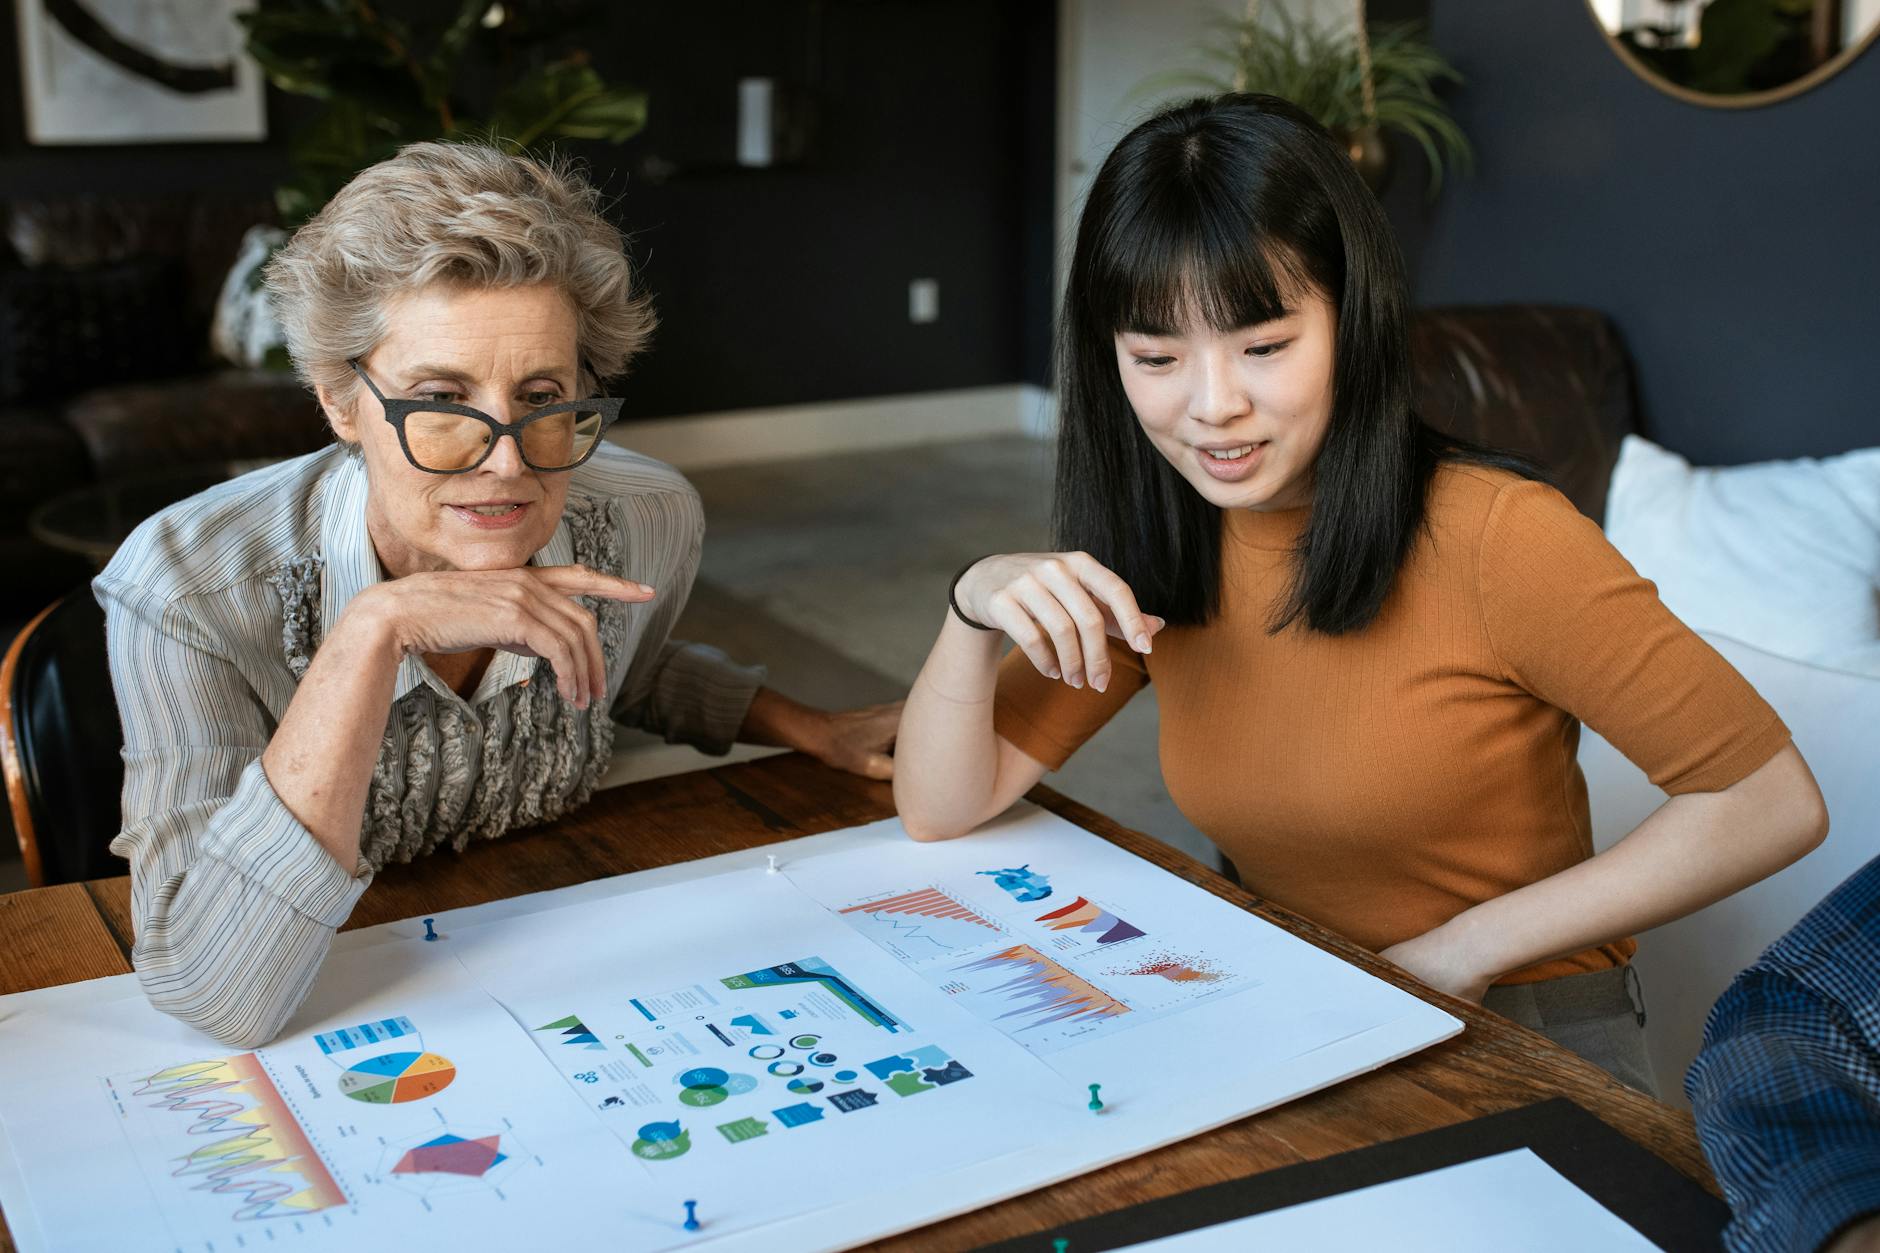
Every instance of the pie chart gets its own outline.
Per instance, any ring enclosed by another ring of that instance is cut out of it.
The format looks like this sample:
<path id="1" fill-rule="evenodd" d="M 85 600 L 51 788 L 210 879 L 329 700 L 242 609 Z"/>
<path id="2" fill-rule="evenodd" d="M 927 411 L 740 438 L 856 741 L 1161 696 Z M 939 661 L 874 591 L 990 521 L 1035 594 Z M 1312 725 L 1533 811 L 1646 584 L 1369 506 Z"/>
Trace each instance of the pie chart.
<path id="1" fill-rule="evenodd" d="M 396 1052 L 369 1058 L 344 1071 L 338 1081 L 339 1090 L 351 1099 L 374 1104 L 402 1103 L 435 1095 L 451 1083 L 456 1075 L 454 1064 L 442 1056 L 428 1052 Z"/>

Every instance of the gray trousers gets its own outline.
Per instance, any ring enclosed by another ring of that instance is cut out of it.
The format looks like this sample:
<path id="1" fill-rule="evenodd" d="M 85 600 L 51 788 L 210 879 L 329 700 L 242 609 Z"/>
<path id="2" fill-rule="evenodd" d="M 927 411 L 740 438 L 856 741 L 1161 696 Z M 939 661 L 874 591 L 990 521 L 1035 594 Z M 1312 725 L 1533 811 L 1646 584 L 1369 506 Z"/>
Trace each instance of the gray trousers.
<path id="1" fill-rule="evenodd" d="M 1491 987 L 1484 998 L 1484 1007 L 1538 1032 L 1609 1072 L 1621 1082 L 1657 1098 L 1658 1090 L 1644 1035 L 1645 1007 L 1636 972 L 1631 965 L 1519 985 Z"/>

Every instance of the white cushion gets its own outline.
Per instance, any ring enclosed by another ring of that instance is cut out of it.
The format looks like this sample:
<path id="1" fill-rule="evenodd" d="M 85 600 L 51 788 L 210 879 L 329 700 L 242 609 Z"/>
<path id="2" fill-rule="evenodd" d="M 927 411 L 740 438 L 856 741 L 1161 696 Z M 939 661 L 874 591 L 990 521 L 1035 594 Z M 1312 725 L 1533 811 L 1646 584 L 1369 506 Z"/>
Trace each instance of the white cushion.
<path id="1" fill-rule="evenodd" d="M 1685 459 L 1635 435 L 1626 437 L 1615 469 L 1607 508 L 1606 535 L 1640 572 L 1655 583 L 1665 604 L 1692 628 L 1720 633 L 1783 657 L 1880 677 L 1880 447 L 1829 457 L 1720 468 L 1693 468 Z"/>
<path id="2" fill-rule="evenodd" d="M 1640 935 L 1637 963 L 1648 1008 L 1647 1041 L 1663 1099 L 1683 1107 L 1682 1079 L 1698 1050 L 1707 1013 L 1735 975 L 1836 886 L 1873 856 L 1880 843 L 1880 772 L 1874 769 L 1874 731 L 1880 728 L 1880 680 L 1779 658 L 1711 633 L 1705 638 L 1776 708 L 1817 780 L 1830 813 L 1831 831 L 1824 845 L 1784 870 L 1697 913 Z M 1579 756 L 1589 791 L 1595 851 L 1605 851 L 1664 803 L 1664 794 L 1634 765 L 1589 729 L 1583 735 Z"/>

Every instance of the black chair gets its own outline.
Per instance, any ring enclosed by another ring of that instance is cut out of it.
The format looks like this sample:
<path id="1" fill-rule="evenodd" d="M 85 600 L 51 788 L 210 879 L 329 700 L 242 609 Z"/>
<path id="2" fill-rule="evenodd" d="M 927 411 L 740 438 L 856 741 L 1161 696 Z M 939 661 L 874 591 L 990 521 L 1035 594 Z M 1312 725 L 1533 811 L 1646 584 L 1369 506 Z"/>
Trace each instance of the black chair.
<path id="1" fill-rule="evenodd" d="M 120 827 L 123 775 L 122 734 L 106 658 L 104 615 L 88 586 L 66 596 L 37 616 L 15 639 L 0 666 L 0 766 L 29 881 L 36 887 L 124 874 L 125 864 L 107 849 Z"/>

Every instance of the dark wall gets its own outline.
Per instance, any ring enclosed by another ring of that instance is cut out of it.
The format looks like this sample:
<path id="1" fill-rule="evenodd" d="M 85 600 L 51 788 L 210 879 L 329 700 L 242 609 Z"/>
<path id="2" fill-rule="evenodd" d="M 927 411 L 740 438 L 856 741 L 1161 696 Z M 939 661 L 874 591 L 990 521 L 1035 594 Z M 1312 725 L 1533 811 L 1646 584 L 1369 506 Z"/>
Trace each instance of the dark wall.
<path id="1" fill-rule="evenodd" d="M 590 149 L 605 186 L 625 192 L 621 205 L 665 325 L 626 391 L 640 413 L 672 413 L 1004 383 L 1043 376 L 1038 328 L 1049 307 L 1049 239 L 1030 227 L 1049 222 L 1055 6 L 986 1 L 850 3 L 715 4 L 622 6 L 596 63 L 649 86 L 653 115 L 630 160 Z M 723 169 L 732 156 L 736 80 L 748 74 L 808 85 L 819 119 L 805 168 L 754 173 Z M 915 326 L 907 320 L 907 283 L 920 276 L 939 280 L 940 318 Z M 674 163 L 680 172 L 659 185 L 633 175 L 647 156 Z"/>
<path id="2" fill-rule="evenodd" d="M 1432 0 L 1433 40 L 1469 79 L 1451 98 L 1479 157 L 1477 174 L 1448 186 L 1432 212 L 1412 214 L 1419 303 L 1546 301 L 1592 306 L 1614 318 L 1635 360 L 1648 435 L 1700 463 L 1719 463 L 1826 454 L 1880 443 L 1880 409 L 1872 367 L 1880 334 L 1880 141 L 1880 50 L 1871 49 L 1828 82 L 1786 102 L 1754 109 L 1714 109 L 1681 102 L 1640 81 L 1605 44 L 1583 0 Z"/>
<path id="3" fill-rule="evenodd" d="M 651 93 L 649 126 L 626 146 L 578 145 L 633 243 L 663 321 L 653 346 L 621 389 L 633 415 L 673 414 L 1044 379 L 1048 309 L 1056 5 L 988 0 L 777 0 L 764 4 L 712 2 L 610 6 L 604 25 L 581 39 L 609 81 L 643 85 Z M 60 197 L 92 192 L 265 194 L 286 167 L 283 138 L 307 102 L 271 95 L 268 143 L 38 148 L 25 144 L 14 15 L 8 2 L 0 26 L 0 197 Z M 736 80 L 755 74 L 807 89 L 818 116 L 813 145 L 799 168 L 741 171 L 733 166 Z M 940 281 L 940 320 L 918 327 L 907 320 L 907 283 L 918 276 Z M 653 157 L 672 168 L 663 182 L 647 174 Z"/>

